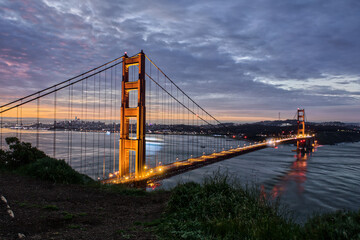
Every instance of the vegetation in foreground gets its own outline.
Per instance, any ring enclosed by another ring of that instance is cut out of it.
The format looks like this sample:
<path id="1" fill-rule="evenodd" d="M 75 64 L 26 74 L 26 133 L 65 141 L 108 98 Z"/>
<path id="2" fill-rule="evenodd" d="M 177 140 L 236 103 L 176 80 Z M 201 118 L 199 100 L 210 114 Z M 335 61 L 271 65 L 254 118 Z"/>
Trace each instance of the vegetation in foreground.
<path id="1" fill-rule="evenodd" d="M 205 180 L 202 185 L 195 183 L 187 183 L 179 185 L 172 190 L 172 194 L 162 218 L 156 228 L 159 235 L 160 239 L 278 239 L 360 239 L 360 211 L 356 212 L 351 212 L 339 211 L 334 213 L 315 216 L 308 220 L 306 224 L 302 226 L 295 223 L 287 212 L 280 208 L 278 203 L 265 198 L 261 192 L 253 189 L 244 188 L 228 180 L 228 177 L 217 174 L 213 177 Z"/>

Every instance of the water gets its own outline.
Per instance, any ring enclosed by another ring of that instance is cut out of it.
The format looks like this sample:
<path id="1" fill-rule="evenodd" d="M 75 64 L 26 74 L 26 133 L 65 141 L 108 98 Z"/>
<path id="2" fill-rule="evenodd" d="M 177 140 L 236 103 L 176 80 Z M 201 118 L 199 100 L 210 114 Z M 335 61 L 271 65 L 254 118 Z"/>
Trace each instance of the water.
<path id="1" fill-rule="evenodd" d="M 190 181 L 201 182 L 205 176 L 210 176 L 216 171 L 226 172 L 235 177 L 244 184 L 255 184 L 264 188 L 266 193 L 271 196 L 279 196 L 282 203 L 286 205 L 290 211 L 294 213 L 298 222 L 303 222 L 314 213 L 330 212 L 341 209 L 356 210 L 360 209 L 360 142 L 355 143 L 346 143 L 330 146 L 320 146 L 312 153 L 299 158 L 292 150 L 296 147 L 289 145 L 280 145 L 277 149 L 269 148 L 243 155 L 182 174 L 162 181 L 162 188 L 170 188 L 176 185 L 177 183 Z"/>
<path id="2" fill-rule="evenodd" d="M 190 171 L 180 175 L 161 181 L 161 187 L 166 189 L 174 187 L 177 183 L 191 181 L 202 182 L 205 176 L 210 176 L 215 172 L 219 170 L 235 177 L 243 184 L 255 184 L 262 187 L 268 196 L 279 196 L 282 202 L 288 206 L 289 210 L 294 211 L 297 221 L 304 222 L 306 218 L 315 212 L 329 212 L 341 209 L 360 210 L 360 142 L 355 143 L 346 143 L 330 146 L 320 146 L 312 153 L 302 156 L 297 156 L 292 150 L 296 147 L 289 145 L 280 145 L 277 149 L 269 148 L 250 153 Z M 118 168 L 118 134 L 96 133 L 91 132 L 87 133 L 74 132 L 70 135 L 66 132 L 56 132 L 56 157 L 67 159 L 71 153 L 71 165 L 77 170 L 85 173 L 94 178 L 102 177 Z M 156 164 L 155 159 L 177 158 L 180 160 L 187 157 L 189 151 L 200 153 L 211 149 L 204 150 L 200 145 L 215 143 L 218 139 L 211 137 L 178 135 L 149 135 L 147 143 L 147 165 L 151 166 Z M 53 151 L 53 132 L 44 130 L 39 133 L 39 144 L 41 149 L 52 157 Z M 21 131 L 22 141 L 36 142 L 36 131 L 26 130 Z M 16 135 L 16 130 L 3 129 L 2 136 Z M 67 143 L 71 136 L 74 147 L 68 152 Z"/>
<path id="3" fill-rule="evenodd" d="M 1 132 L 3 149 L 5 146 L 5 137 L 15 136 L 24 142 L 30 142 L 34 146 L 38 144 L 38 148 L 50 156 L 59 159 L 63 159 L 71 165 L 76 170 L 89 176 L 94 179 L 102 179 L 106 178 L 112 173 L 118 171 L 119 147 L 119 133 L 99 132 L 55 131 L 39 130 L 37 140 L 37 130 L 24 130 L 3 128 Z M 243 141 L 205 136 L 193 135 L 176 135 L 146 134 L 146 165 L 150 168 L 203 155 L 221 151 L 224 146 L 218 143 L 226 144 L 226 149 L 237 147 L 244 144 Z M 130 172 L 135 172 L 135 154 L 130 153 Z"/>

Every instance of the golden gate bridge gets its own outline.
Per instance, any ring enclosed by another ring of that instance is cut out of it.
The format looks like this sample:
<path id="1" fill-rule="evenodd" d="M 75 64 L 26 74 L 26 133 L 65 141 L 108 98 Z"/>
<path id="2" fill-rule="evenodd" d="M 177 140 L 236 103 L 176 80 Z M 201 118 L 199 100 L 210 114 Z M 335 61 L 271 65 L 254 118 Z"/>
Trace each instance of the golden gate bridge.
<path id="1" fill-rule="evenodd" d="M 305 109 L 298 109 L 297 114 L 298 129 L 297 134 L 255 143 L 248 144 L 232 133 L 231 128 L 222 123 L 198 104 L 172 80 L 142 51 L 130 57 L 126 54 L 91 70 L 39 91 L 0 106 L 0 149 L 6 149 L 4 138 L 15 135 L 19 140 L 30 142 L 54 158 L 65 159 L 75 170 L 106 183 L 126 183 L 147 182 L 165 178 L 216 162 L 231 158 L 239 155 L 284 143 L 297 143 L 296 151 L 300 152 L 314 147 L 314 137 L 305 133 Z"/>

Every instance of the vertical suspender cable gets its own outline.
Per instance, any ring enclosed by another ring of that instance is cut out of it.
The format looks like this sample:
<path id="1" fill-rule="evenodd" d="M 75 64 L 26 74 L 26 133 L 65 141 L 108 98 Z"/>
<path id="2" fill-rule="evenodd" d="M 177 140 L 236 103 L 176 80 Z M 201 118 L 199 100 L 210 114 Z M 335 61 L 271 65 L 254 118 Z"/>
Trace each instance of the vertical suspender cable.
<path id="1" fill-rule="evenodd" d="M 96 77 L 94 74 L 93 79 L 93 115 L 92 113 L 93 121 L 92 138 L 93 147 L 92 154 L 92 173 L 95 178 L 95 140 L 96 122 Z"/>
<path id="2" fill-rule="evenodd" d="M 73 125 L 73 114 L 72 116 L 73 112 L 73 85 L 71 85 L 71 94 L 70 107 L 71 105 L 70 110 L 70 117 L 71 115 L 70 120 L 71 118 L 70 125 L 70 167 L 72 164 L 72 147 L 73 149 L 72 143 L 72 139 L 73 135 L 72 137 Z"/>
<path id="3" fill-rule="evenodd" d="M 114 134 L 113 129 L 113 121 L 112 123 L 113 115 L 112 117 L 113 113 L 113 69 L 111 67 L 111 73 L 110 82 L 111 80 L 110 89 L 110 114 L 109 129 L 110 133 L 109 138 L 109 170 L 110 172 L 114 172 L 115 171 L 114 167 L 111 171 L 111 165 L 112 156 L 112 145 L 113 147 L 112 140 L 112 134 Z"/>
<path id="4" fill-rule="evenodd" d="M 39 117 L 39 111 L 40 103 L 40 99 L 39 97 L 37 100 L 37 122 L 36 127 L 37 131 L 36 136 L 36 147 L 39 148 L 39 120 L 40 122 Z M 40 93 L 39 96 L 40 97 Z"/>
<path id="5" fill-rule="evenodd" d="M 101 114 L 100 116 L 101 99 L 101 73 L 99 73 L 99 77 L 98 94 L 98 122 L 99 126 L 101 126 L 100 124 Z M 98 138 L 97 144 L 98 142 L 98 170 L 97 168 L 98 172 L 97 174 L 99 179 L 100 173 L 100 130 L 99 128 L 97 132 Z"/>
<path id="6" fill-rule="evenodd" d="M 114 88 L 115 92 L 114 101 L 114 108 L 113 125 L 113 171 L 115 174 L 116 170 L 116 116 L 117 118 L 116 113 L 116 98 L 117 80 L 117 73 L 116 68 L 115 66 L 114 73 Z"/>
<path id="7" fill-rule="evenodd" d="M 159 118 L 161 113 L 161 108 L 159 103 L 160 97 L 159 91 L 159 87 L 156 87 L 156 97 L 155 101 L 157 104 L 157 115 L 156 113 L 157 124 L 161 123 Z M 159 159 L 161 152 L 161 148 L 156 154 L 156 167 L 159 166 Z M 159 71 L 157 71 L 157 82 L 159 82 Z"/>
<path id="8" fill-rule="evenodd" d="M 57 118 L 56 120 L 57 116 L 56 117 L 57 109 L 57 93 L 55 90 L 54 95 L 54 123 L 53 130 L 54 128 L 53 135 L 53 157 L 56 158 L 56 132 Z M 56 86 L 55 89 L 56 91 Z"/>
<path id="9" fill-rule="evenodd" d="M 85 172 L 88 172 L 87 167 L 88 166 L 90 165 L 90 167 L 89 174 L 90 172 L 94 175 L 92 170 L 94 167 L 89 164 L 88 165 L 87 158 L 87 134 L 88 130 L 89 129 L 85 128 L 84 139 L 84 158 Z M 90 122 L 88 120 L 88 78 L 86 78 L 85 81 L 85 111 L 84 116 L 86 123 Z"/>
<path id="10" fill-rule="evenodd" d="M 164 91 L 161 92 L 162 98 L 162 123 L 164 129 L 165 127 L 165 102 L 164 100 L 165 96 Z M 165 164 L 165 148 L 164 148 L 162 157 L 161 162 L 163 164 Z M 165 132 L 163 128 L 163 137 L 165 141 Z M 164 87 L 166 87 L 165 85 Z"/>
<path id="11" fill-rule="evenodd" d="M 105 139 L 106 132 L 104 132 L 103 135 L 103 178 L 105 178 L 105 164 L 106 158 L 105 153 L 106 155 L 105 151 L 106 153 L 105 149 L 106 145 L 106 137 Z M 107 103 L 106 105 L 107 98 L 106 97 L 106 80 L 107 82 L 106 74 L 106 70 L 105 73 L 104 90 L 105 99 L 104 104 L 105 105 L 104 108 L 104 131 L 106 131 L 106 109 L 107 111 L 106 107 Z"/>
<path id="12" fill-rule="evenodd" d="M 148 122 L 147 126 L 150 131 L 151 123 L 151 110 L 152 112 L 151 105 L 151 81 L 147 80 L 146 82 L 148 85 L 147 89 L 148 93 L 146 96 L 149 98 L 146 101 L 148 107 L 146 113 L 147 114 L 146 118 Z M 149 156 L 151 156 L 151 145 L 149 145 L 149 147 L 145 149 L 150 153 Z M 149 159 L 146 163 L 146 165 L 151 166 L 151 159 Z M 149 68 L 150 77 L 151 75 L 151 65 L 148 65 L 150 69 Z M 147 155 L 146 152 L 145 154 Z M 146 133 L 147 135 L 147 132 Z"/>
<path id="13" fill-rule="evenodd" d="M 67 143 L 68 149 L 67 148 L 68 160 L 68 164 L 70 161 L 70 126 L 71 128 L 70 123 L 71 119 L 70 112 L 70 104 L 71 98 L 70 100 L 71 92 L 71 85 L 69 86 L 68 99 L 68 120 L 67 135 L 68 139 Z"/>
<path id="14" fill-rule="evenodd" d="M 22 131 L 23 127 L 22 114 L 22 108 L 23 108 L 21 104 L 20 111 L 20 134 L 19 139 L 21 143 L 22 139 Z M 22 105 L 22 101 L 21 99 L 21 103 Z"/>
<path id="15" fill-rule="evenodd" d="M 16 129 L 15 127 L 16 131 L 16 137 L 19 138 L 18 136 L 19 128 L 19 109 L 17 106 L 16 111 Z"/>
<path id="16" fill-rule="evenodd" d="M 80 131 L 80 135 L 81 141 L 80 139 L 81 148 L 80 146 L 81 151 L 80 162 L 80 168 L 82 173 L 84 173 L 83 170 L 83 132 L 85 129 L 88 123 L 84 122 L 84 81 L 82 81 L 82 85 L 81 87 L 82 89 L 81 94 L 81 122 Z M 84 124 L 84 125 L 82 124 L 83 122 Z M 85 153 L 86 155 L 86 152 Z"/>
<path id="17" fill-rule="evenodd" d="M 187 112 L 188 123 L 188 127 L 187 138 L 188 136 L 187 145 L 187 153 L 188 157 L 186 158 L 190 158 L 193 156 L 190 153 L 190 143 L 191 135 L 190 137 L 191 131 L 190 116 L 190 112 Z M 188 98 L 187 107 L 190 108 L 190 105 L 189 100 Z"/>

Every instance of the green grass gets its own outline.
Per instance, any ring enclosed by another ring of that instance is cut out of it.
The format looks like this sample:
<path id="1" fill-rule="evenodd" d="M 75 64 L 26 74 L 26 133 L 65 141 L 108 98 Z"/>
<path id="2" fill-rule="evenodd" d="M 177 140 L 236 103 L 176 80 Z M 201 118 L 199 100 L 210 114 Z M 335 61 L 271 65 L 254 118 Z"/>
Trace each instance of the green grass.
<path id="1" fill-rule="evenodd" d="M 71 220 L 76 216 L 73 214 L 65 211 L 61 214 L 63 214 L 63 219 L 66 220 Z"/>
<path id="2" fill-rule="evenodd" d="M 206 179 L 203 184 L 199 184 L 191 182 L 179 185 L 172 190 L 172 194 L 165 211 L 159 223 L 154 224 L 159 239 L 273 239 L 279 240 L 286 239 L 360 239 L 360 212 L 339 212 L 312 217 L 304 226 L 295 223 L 290 216 L 278 203 L 278 201 L 272 201 L 264 198 L 260 191 L 255 188 L 245 188 L 231 180 L 225 175 L 215 174 L 214 177 Z"/>
<path id="3" fill-rule="evenodd" d="M 74 229 L 80 229 L 81 227 L 81 225 L 71 224 L 67 226 L 69 227 L 67 228 Z"/>
<path id="4" fill-rule="evenodd" d="M 309 219 L 304 226 L 304 230 L 306 239 L 317 239 L 321 240 L 336 239 L 360 239 L 360 210 L 356 212 L 346 211 L 339 211 L 332 213 L 328 213 L 320 215 L 316 215 Z"/>
<path id="5" fill-rule="evenodd" d="M 41 208 L 52 211 L 58 211 L 59 209 L 60 208 L 55 205 L 46 205 Z"/>

